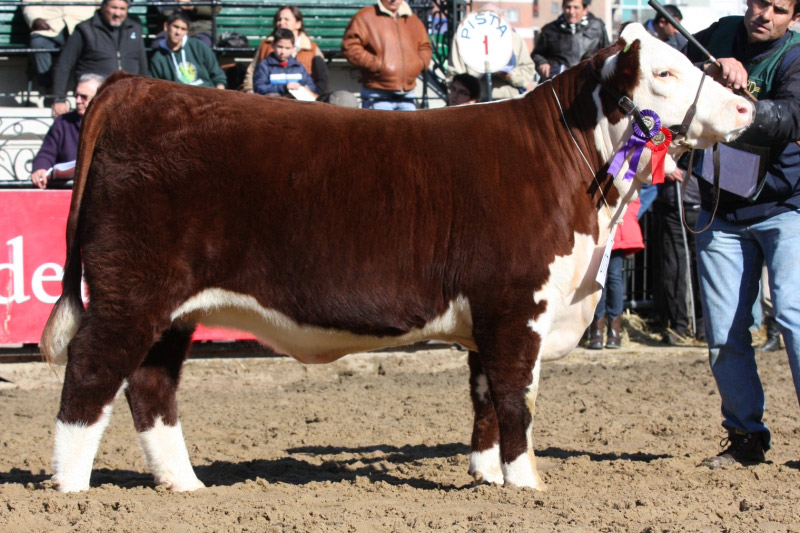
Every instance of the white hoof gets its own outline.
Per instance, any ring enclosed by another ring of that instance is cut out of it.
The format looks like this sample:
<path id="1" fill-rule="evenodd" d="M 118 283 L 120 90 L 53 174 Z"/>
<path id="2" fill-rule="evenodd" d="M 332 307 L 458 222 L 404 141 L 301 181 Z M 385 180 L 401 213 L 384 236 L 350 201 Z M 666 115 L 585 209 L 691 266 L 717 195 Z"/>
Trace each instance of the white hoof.
<path id="1" fill-rule="evenodd" d="M 53 487 L 58 491 L 62 493 L 69 493 L 85 491 L 90 488 L 89 480 L 72 479 L 74 480 L 63 479 L 55 475 L 51 477 L 50 481 Z"/>
<path id="2" fill-rule="evenodd" d="M 471 452 L 470 459 L 469 474 L 472 475 L 476 483 L 503 484 L 504 480 L 500 462 L 499 445 L 495 444 L 492 448 L 481 452 Z"/>
<path id="3" fill-rule="evenodd" d="M 170 491 L 175 492 L 189 492 L 204 488 L 205 486 L 198 478 L 194 477 L 193 479 L 179 480 L 156 480 L 156 485 L 163 486 Z"/>
<path id="4" fill-rule="evenodd" d="M 530 488 L 541 491 L 545 490 L 545 486 L 539 476 L 535 466 L 535 461 L 532 454 L 524 453 L 510 463 L 503 464 L 503 474 L 506 486 L 507 485 L 525 488 Z"/>
<path id="5" fill-rule="evenodd" d="M 180 422 L 174 426 L 165 425 L 159 416 L 152 428 L 139 434 L 139 438 L 146 462 L 155 479 L 156 484 L 174 492 L 193 491 L 204 487 L 203 483 L 196 477 L 190 461 L 183 437 Z"/>

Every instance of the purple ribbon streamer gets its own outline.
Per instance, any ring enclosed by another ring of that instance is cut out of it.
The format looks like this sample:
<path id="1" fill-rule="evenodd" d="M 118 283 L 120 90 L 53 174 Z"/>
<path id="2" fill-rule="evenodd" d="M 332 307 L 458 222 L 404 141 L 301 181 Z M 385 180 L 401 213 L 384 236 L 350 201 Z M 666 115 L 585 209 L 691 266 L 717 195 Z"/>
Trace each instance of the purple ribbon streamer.
<path id="1" fill-rule="evenodd" d="M 650 131 L 646 133 L 642 131 L 636 121 L 633 122 L 633 132 L 631 136 L 624 146 L 616 153 L 609 166 L 608 173 L 616 177 L 628 155 L 629 151 L 632 151 L 630 164 L 624 176 L 624 179 L 630 181 L 635 175 L 642 152 L 646 142 L 660 130 L 661 126 L 660 118 L 657 113 L 649 109 L 641 110 L 641 115 L 653 118 L 654 124 Z"/>

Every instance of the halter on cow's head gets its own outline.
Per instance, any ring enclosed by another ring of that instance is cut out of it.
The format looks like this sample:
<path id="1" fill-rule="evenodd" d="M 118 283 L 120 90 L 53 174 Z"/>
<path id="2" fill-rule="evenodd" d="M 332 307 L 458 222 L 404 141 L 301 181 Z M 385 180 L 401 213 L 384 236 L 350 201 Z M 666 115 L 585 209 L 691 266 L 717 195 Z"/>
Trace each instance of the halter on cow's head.
<path id="1" fill-rule="evenodd" d="M 667 137 L 673 136 L 666 149 L 665 172 L 673 172 L 677 158 L 689 148 L 707 148 L 717 142 L 732 140 L 748 127 L 753 117 L 753 107 L 751 103 L 708 78 L 682 54 L 652 36 L 639 24 L 629 24 L 624 30 L 615 46 L 617 51 L 608 56 L 600 55 L 589 66 L 598 73 L 600 87 L 595 91 L 595 98 L 603 102 L 599 127 L 595 129 L 596 144 L 602 160 L 609 162 L 617 186 L 624 194 L 632 185 L 631 177 L 646 182 L 651 181 L 651 150 L 661 139 L 657 137 L 646 146 L 638 139 L 651 137 L 660 130 L 651 123 L 660 123 Z M 635 162 L 639 158 L 634 172 L 628 172 L 628 165 Z M 644 125 L 640 114 L 646 116 Z M 687 86 L 695 89 L 687 92 Z"/>

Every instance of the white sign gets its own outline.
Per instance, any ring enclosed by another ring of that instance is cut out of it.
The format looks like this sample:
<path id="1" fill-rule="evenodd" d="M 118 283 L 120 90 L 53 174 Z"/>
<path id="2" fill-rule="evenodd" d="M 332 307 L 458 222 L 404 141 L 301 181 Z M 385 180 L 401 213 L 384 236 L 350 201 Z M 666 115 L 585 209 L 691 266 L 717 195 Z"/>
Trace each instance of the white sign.
<path id="1" fill-rule="evenodd" d="M 455 38 L 461 58 L 469 68 L 480 73 L 491 73 L 499 71 L 508 64 L 511 59 L 513 51 L 512 30 L 511 26 L 495 12 L 484 11 L 471 14 L 459 25 Z"/>

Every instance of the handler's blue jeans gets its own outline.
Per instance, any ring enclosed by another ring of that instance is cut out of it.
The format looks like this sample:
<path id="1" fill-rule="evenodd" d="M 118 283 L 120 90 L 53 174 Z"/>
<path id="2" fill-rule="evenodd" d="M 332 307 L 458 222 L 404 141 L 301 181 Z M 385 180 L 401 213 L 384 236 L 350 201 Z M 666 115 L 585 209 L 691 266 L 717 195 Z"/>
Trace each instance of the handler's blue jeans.
<path id="1" fill-rule="evenodd" d="M 750 433 L 765 432 L 765 447 L 769 448 L 769 431 L 763 420 L 765 398 L 758 372 L 749 328 L 753 324 L 752 307 L 757 297 L 762 264 L 767 266 L 776 319 L 785 342 L 796 392 L 800 401 L 800 211 L 792 211 L 750 225 L 732 224 L 716 217 L 710 228 L 696 237 L 699 279 L 711 368 L 722 400 L 723 426 Z M 701 228 L 709 220 L 709 212 L 701 211 L 697 224 Z"/>

